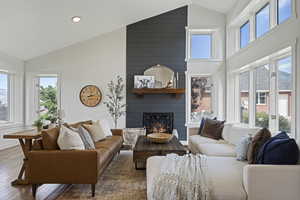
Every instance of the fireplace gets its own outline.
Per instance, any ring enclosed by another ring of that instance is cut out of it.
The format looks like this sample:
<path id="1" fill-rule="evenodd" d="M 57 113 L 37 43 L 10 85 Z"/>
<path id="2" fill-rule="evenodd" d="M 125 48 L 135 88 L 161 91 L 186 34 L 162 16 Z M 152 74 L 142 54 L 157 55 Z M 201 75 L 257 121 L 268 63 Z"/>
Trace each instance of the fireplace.
<path id="1" fill-rule="evenodd" d="M 146 134 L 157 133 L 169 133 L 171 134 L 173 130 L 173 122 L 174 114 L 173 112 L 163 113 L 159 113 L 149 112 L 151 113 L 146 112 L 148 113 L 143 113 L 143 125 L 146 129 Z"/>

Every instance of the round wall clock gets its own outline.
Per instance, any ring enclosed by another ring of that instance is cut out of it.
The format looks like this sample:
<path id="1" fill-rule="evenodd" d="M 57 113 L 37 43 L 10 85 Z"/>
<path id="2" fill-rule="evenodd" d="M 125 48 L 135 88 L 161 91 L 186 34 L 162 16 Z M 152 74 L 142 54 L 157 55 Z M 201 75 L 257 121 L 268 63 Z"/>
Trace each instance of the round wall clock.
<path id="1" fill-rule="evenodd" d="M 83 87 L 80 92 L 80 101 L 81 101 L 83 105 L 90 107 L 95 107 L 101 102 L 102 98 L 102 94 L 100 90 L 97 86 L 93 85 L 88 85 L 84 87 Z"/>

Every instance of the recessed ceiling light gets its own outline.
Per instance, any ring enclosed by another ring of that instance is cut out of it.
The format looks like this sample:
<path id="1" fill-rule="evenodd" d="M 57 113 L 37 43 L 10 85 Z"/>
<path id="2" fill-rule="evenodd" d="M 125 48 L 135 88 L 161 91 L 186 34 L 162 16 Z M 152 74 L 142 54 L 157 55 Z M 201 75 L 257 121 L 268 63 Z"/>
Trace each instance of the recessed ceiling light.
<path id="1" fill-rule="evenodd" d="M 72 22 L 74 23 L 78 23 L 81 19 L 82 18 L 78 16 L 74 16 L 73 18 L 72 16 Z"/>

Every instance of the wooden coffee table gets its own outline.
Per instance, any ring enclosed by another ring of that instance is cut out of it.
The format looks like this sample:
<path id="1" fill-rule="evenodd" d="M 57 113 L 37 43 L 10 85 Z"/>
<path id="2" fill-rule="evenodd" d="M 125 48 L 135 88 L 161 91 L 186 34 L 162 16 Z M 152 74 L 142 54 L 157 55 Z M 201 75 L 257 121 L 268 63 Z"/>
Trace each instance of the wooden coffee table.
<path id="1" fill-rule="evenodd" d="M 186 148 L 182 145 L 176 137 L 173 137 L 169 143 L 163 144 L 152 143 L 146 136 L 139 136 L 139 137 L 133 150 L 133 160 L 135 164 L 135 168 L 138 169 L 145 169 L 147 157 L 148 158 L 152 156 L 164 156 L 168 154 L 173 153 L 180 155 L 184 155 L 188 152 Z M 142 168 L 138 168 L 138 164 L 142 164 L 143 166 Z"/>

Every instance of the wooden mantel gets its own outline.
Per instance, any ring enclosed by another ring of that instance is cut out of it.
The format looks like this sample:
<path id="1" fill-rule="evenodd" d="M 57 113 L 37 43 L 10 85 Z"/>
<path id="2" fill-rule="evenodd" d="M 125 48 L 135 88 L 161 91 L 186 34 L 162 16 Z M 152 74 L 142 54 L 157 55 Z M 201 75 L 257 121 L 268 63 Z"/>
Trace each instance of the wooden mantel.
<path id="1" fill-rule="evenodd" d="M 133 89 L 133 93 L 139 96 L 143 96 L 147 94 L 168 94 L 176 96 L 178 99 L 179 95 L 186 93 L 185 92 L 185 88 L 146 88 L 136 89 L 137 88 Z"/>

